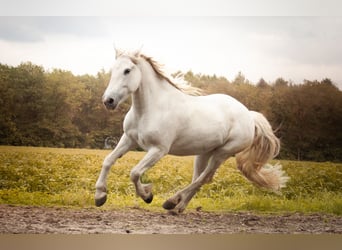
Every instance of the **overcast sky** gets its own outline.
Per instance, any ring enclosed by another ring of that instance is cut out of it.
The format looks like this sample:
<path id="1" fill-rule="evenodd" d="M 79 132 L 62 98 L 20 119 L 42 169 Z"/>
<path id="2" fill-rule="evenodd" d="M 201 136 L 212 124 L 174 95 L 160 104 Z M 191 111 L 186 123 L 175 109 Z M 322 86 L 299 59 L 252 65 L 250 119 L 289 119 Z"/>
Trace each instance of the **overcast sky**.
<path id="1" fill-rule="evenodd" d="M 58 68 L 70 70 L 75 74 L 95 74 L 102 69 L 109 70 L 114 61 L 114 44 L 119 48 L 133 50 L 143 47 L 142 52 L 153 57 L 163 63 L 170 72 L 191 70 L 195 73 L 214 74 L 233 80 L 240 70 L 250 81 L 256 82 L 262 77 L 269 82 L 273 82 L 279 77 L 299 83 L 304 79 L 313 80 L 321 80 L 326 77 L 332 79 L 334 83 L 342 84 L 342 17 L 337 17 L 0 17 L 0 63 L 12 65 L 17 65 L 28 60 L 47 69 Z"/>

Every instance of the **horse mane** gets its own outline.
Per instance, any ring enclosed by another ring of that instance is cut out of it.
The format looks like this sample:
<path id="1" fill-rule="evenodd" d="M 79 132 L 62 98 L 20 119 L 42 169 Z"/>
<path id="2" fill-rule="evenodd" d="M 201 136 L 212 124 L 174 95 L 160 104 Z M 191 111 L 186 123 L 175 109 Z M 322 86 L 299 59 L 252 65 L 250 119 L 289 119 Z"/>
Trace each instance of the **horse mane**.
<path id="1" fill-rule="evenodd" d="M 126 53 L 122 51 L 117 51 L 117 57 L 119 57 L 123 55 L 127 55 L 136 65 L 138 63 L 138 59 L 140 58 L 144 59 L 147 63 L 149 63 L 152 68 L 159 78 L 163 79 L 172 86 L 177 89 L 186 94 L 194 96 L 199 96 L 204 94 L 203 90 L 200 89 L 192 86 L 184 79 L 183 75 L 177 74 L 175 77 L 166 75 L 166 74 L 162 69 L 163 65 L 158 62 L 151 57 L 143 54 L 140 54 L 140 52 L 130 53 Z"/>

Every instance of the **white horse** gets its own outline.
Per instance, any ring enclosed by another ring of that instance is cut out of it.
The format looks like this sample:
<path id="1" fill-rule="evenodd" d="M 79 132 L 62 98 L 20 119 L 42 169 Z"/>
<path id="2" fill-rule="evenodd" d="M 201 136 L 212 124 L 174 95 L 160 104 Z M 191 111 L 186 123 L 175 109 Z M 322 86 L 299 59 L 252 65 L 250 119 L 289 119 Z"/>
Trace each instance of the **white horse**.
<path id="1" fill-rule="evenodd" d="M 106 202 L 107 196 L 106 181 L 109 170 L 116 160 L 132 149 L 138 146 L 148 152 L 143 158 L 130 172 L 130 179 L 134 183 L 137 194 L 147 203 L 152 202 L 153 197 L 151 184 L 143 184 L 140 179 L 141 175 L 167 154 L 182 156 L 189 155 L 196 155 L 193 174 L 192 183 L 177 193 L 163 204 L 163 208 L 180 213 L 184 210 L 191 199 L 203 184 L 210 182 L 219 166 L 230 157 L 235 155 L 238 167 L 247 179 L 259 186 L 277 191 L 284 187 L 288 179 L 280 165 L 272 166 L 265 163 L 279 154 L 280 144 L 279 139 L 275 136 L 269 123 L 262 114 L 248 110 L 245 106 L 230 96 L 221 94 L 202 96 L 191 95 L 199 90 L 186 85 L 178 85 L 161 71 L 159 64 L 151 58 L 137 52 L 133 53 L 126 53 L 116 50 L 116 59 L 109 84 L 103 96 L 103 101 L 107 109 L 114 109 L 128 97 L 132 96 L 132 105 L 123 122 L 124 133 L 115 149 L 105 158 L 100 175 L 96 183 L 95 204 L 99 207 Z"/>

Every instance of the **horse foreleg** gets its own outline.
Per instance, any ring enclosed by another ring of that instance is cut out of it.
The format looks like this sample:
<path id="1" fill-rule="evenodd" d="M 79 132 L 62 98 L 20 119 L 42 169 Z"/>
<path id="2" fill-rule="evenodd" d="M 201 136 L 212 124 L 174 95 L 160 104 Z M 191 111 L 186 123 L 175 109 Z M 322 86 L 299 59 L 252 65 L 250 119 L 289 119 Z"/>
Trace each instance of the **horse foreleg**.
<path id="1" fill-rule="evenodd" d="M 95 205 L 97 206 L 101 206 L 106 202 L 107 196 L 107 188 L 106 181 L 107 177 L 112 165 L 116 162 L 115 161 L 126 153 L 135 145 L 133 141 L 130 139 L 124 134 L 115 148 L 109 155 L 107 155 L 102 165 L 102 168 L 98 179 L 96 183 L 95 201 Z"/>
<path id="2" fill-rule="evenodd" d="M 165 151 L 159 148 L 154 147 L 149 150 L 142 160 L 131 170 L 130 177 L 135 186 L 137 195 L 138 195 L 147 203 L 151 203 L 153 199 L 153 195 L 151 191 L 152 187 L 152 184 L 142 184 L 140 180 L 141 175 L 163 157 L 166 153 Z"/>

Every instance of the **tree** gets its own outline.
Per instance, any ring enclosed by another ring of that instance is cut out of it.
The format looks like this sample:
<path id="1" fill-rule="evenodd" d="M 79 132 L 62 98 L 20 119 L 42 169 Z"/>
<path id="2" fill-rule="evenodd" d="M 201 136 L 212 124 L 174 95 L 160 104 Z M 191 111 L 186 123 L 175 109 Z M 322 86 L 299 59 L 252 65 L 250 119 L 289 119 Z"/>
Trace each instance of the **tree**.
<path id="1" fill-rule="evenodd" d="M 241 72 L 240 70 L 232 83 L 235 84 L 239 85 L 249 83 L 248 80 L 247 81 L 245 77 Z"/>
<path id="2" fill-rule="evenodd" d="M 279 134 L 282 140 L 283 146 L 282 155 L 286 158 L 295 158 L 299 160 L 341 160 L 341 150 L 337 141 L 342 139 L 342 135 L 339 128 L 342 126 L 342 93 L 334 86 L 325 82 L 311 81 L 306 81 L 301 85 L 288 87 L 276 88 L 271 102 L 272 110 L 272 119 L 282 125 Z"/>
<path id="3" fill-rule="evenodd" d="M 10 135 L 11 144 L 19 145 L 23 144 L 30 145 L 35 145 L 39 144 L 40 139 L 38 135 L 38 125 L 40 120 L 44 114 L 44 103 L 42 99 L 43 93 L 43 85 L 45 80 L 44 71 L 42 67 L 34 65 L 31 63 L 23 63 L 15 68 L 8 68 L 4 85 L 7 89 L 2 98 L 6 100 L 8 111 L 7 109 L 5 118 L 10 124 L 15 123 L 15 128 L 11 131 L 15 133 Z"/>
<path id="4" fill-rule="evenodd" d="M 266 81 L 262 78 L 261 77 L 257 84 L 257 87 L 260 88 L 267 88 L 269 86 Z"/>
<path id="5" fill-rule="evenodd" d="M 286 81 L 282 78 L 277 78 L 274 84 L 274 87 L 288 87 L 288 82 Z"/>

